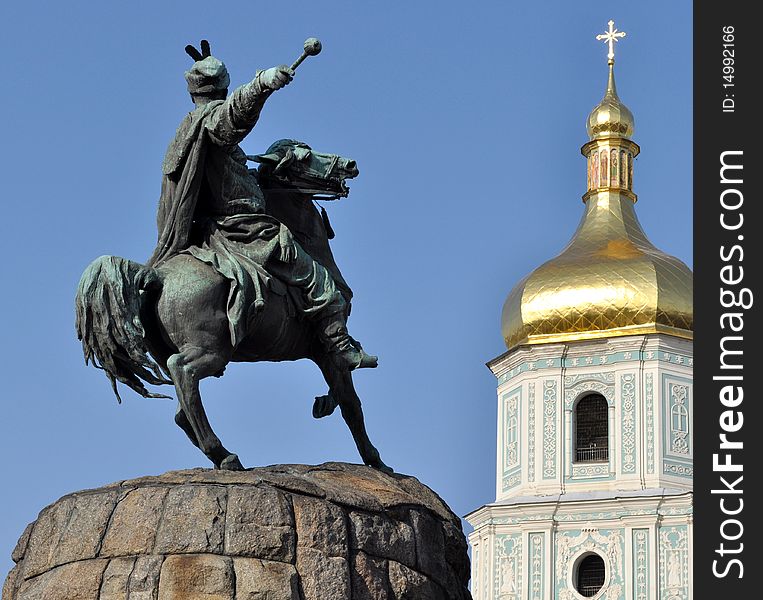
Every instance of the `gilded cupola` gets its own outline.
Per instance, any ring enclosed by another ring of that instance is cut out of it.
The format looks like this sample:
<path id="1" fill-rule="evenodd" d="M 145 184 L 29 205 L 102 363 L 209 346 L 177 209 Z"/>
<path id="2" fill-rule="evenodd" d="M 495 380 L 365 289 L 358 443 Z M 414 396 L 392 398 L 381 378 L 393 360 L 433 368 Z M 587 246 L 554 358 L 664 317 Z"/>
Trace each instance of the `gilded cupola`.
<path id="1" fill-rule="evenodd" d="M 587 122 L 587 132 L 590 140 L 612 137 L 631 138 L 634 132 L 635 124 L 633 114 L 622 102 L 617 93 L 614 74 L 614 60 L 609 62 L 609 73 L 608 82 L 604 97 L 596 107 L 590 113 Z"/>
<path id="2" fill-rule="evenodd" d="M 502 316 L 502 334 L 509 350 L 524 344 L 552 343 L 647 333 L 664 333 L 691 339 L 693 334 L 693 278 L 691 270 L 680 260 L 661 251 L 650 242 L 637 219 L 634 207 L 637 197 L 633 190 L 633 162 L 641 148 L 630 139 L 634 131 L 634 117 L 618 96 L 615 83 L 613 45 L 624 33 L 615 30 L 611 21 L 609 31 L 599 37 L 609 44 L 607 85 L 604 97 L 588 116 L 587 127 L 589 141 L 580 150 L 587 160 L 587 191 L 583 196 L 584 214 L 571 240 L 559 255 L 540 266 L 516 285 L 505 301 Z"/>

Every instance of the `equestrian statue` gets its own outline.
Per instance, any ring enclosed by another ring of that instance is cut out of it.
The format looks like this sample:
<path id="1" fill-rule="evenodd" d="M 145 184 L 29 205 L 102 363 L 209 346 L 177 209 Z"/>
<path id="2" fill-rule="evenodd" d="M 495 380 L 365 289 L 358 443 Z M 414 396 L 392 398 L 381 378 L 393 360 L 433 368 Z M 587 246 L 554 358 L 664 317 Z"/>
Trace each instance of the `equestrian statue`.
<path id="1" fill-rule="evenodd" d="M 329 243 L 334 235 L 325 210 L 317 211 L 315 199 L 333 200 L 348 196 L 347 180 L 359 174 L 354 160 L 315 151 L 302 141 L 278 140 L 263 154 L 248 157 L 239 145 L 254 127 L 268 97 L 291 82 L 298 64 L 321 49 L 320 42 L 312 37 L 305 42 L 303 55 L 290 67 L 284 65 L 257 72 L 253 80 L 228 94 L 230 78 L 225 65 L 211 54 L 208 41 L 185 49 L 195 62 L 185 75 L 194 108 L 182 121 L 165 154 L 157 220 L 159 241 L 146 265 L 114 256 L 99 257 L 82 274 L 76 297 L 76 328 L 87 361 L 105 372 L 119 401 L 118 381 L 145 397 L 166 397 L 148 390 L 144 385 L 174 384 L 178 402 L 175 420 L 189 438 L 219 469 L 242 470 L 240 459 L 225 448 L 210 426 L 200 396 L 199 381 L 210 376 L 221 376 L 228 362 L 284 361 L 306 358 L 318 364 L 330 391 L 314 400 L 313 417 L 328 416 L 338 406 L 365 464 L 391 473 L 367 435 L 360 400 L 353 386 L 352 370 L 377 367 L 377 357 L 367 353 L 346 329 L 353 294 L 335 262 Z"/>

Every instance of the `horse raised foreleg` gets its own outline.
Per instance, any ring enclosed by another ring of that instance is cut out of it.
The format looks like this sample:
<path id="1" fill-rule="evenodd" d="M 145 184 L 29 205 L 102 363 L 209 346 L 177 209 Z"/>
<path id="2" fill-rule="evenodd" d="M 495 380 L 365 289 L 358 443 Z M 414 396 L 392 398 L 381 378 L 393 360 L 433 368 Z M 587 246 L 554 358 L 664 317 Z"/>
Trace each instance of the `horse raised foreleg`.
<path id="1" fill-rule="evenodd" d="M 330 359 L 324 357 L 318 364 L 330 389 L 331 397 L 337 402 L 344 420 L 350 430 L 362 460 L 367 465 L 387 473 L 393 473 L 392 469 L 381 460 L 379 452 L 369 439 L 366 429 L 360 400 L 355 390 L 351 372 L 345 369 L 338 368 Z"/>
<path id="2" fill-rule="evenodd" d="M 198 446 L 217 468 L 232 470 L 244 470 L 237 456 L 229 452 L 223 445 L 211 427 L 202 404 L 199 389 L 200 380 L 219 372 L 226 364 L 225 359 L 216 353 L 194 346 L 185 346 L 167 360 L 167 366 L 176 388 L 180 407 L 195 437 Z"/>

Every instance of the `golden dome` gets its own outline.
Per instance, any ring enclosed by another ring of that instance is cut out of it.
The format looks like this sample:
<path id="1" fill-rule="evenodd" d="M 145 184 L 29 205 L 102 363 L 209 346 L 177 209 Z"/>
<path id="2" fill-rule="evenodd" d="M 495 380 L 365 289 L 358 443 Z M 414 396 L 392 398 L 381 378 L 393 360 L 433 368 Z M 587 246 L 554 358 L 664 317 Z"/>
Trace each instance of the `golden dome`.
<path id="1" fill-rule="evenodd" d="M 505 302 L 502 315 L 502 334 L 509 350 L 521 344 L 548 343 L 647 333 L 663 332 L 686 338 L 692 338 L 693 322 L 693 278 L 691 270 L 681 261 L 660 251 L 648 240 L 637 219 L 632 200 L 616 192 L 602 192 L 588 199 L 584 216 L 570 243 L 557 257 L 545 263 L 516 285 Z"/>
<path id="2" fill-rule="evenodd" d="M 629 109 L 622 102 L 617 94 L 614 75 L 614 65 L 612 60 L 609 64 L 609 76 L 606 91 L 602 100 L 591 112 L 588 117 L 586 126 L 588 135 L 591 140 L 609 137 L 616 137 L 629 138 L 633 135 L 635 123 L 633 115 Z"/>
<path id="3" fill-rule="evenodd" d="M 636 196 L 633 192 L 633 160 L 639 152 L 638 146 L 627 137 L 633 132 L 633 116 L 617 97 L 614 81 L 613 66 L 610 60 L 609 80 L 605 97 L 588 118 L 588 132 L 591 139 L 581 150 L 588 160 L 588 190 L 584 196 L 585 213 L 571 241 L 558 256 L 540 266 L 516 285 L 505 301 L 502 316 L 502 334 L 509 350 L 524 344 L 550 343 L 649 333 L 666 333 L 688 339 L 693 338 L 693 274 L 682 261 L 659 250 L 648 240 L 637 218 L 634 207 Z"/>

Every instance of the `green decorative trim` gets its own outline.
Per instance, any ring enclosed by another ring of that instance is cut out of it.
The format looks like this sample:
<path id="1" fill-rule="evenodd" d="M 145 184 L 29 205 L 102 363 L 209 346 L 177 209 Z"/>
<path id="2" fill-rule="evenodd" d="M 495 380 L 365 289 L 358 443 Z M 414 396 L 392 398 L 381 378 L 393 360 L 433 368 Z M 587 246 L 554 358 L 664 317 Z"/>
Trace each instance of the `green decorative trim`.
<path id="1" fill-rule="evenodd" d="M 647 452 L 647 471 L 650 475 L 655 473 L 655 432 L 654 409 L 654 385 L 652 373 L 647 373 L 645 386 L 646 418 Z"/>
<path id="2" fill-rule="evenodd" d="M 599 555 L 605 562 L 607 571 L 606 590 L 601 591 L 598 597 L 610 600 L 623 600 L 625 595 L 624 574 L 624 528 L 612 528 L 602 529 L 586 527 L 580 530 L 561 531 L 557 532 L 555 542 L 555 557 L 554 562 L 556 586 L 554 598 L 567 599 L 580 597 L 568 587 L 575 561 L 580 556 L 586 553 L 593 552 Z"/>
<path id="3" fill-rule="evenodd" d="M 669 475 L 674 475 L 689 478 L 693 478 L 693 465 L 675 461 L 663 460 L 663 473 Z"/>
<path id="4" fill-rule="evenodd" d="M 672 600 L 689 600 L 688 586 L 691 575 L 689 569 L 689 555 L 690 551 L 688 535 L 688 527 L 683 525 L 660 528 L 659 535 L 659 579 L 660 597 Z"/>
<path id="5" fill-rule="evenodd" d="M 636 473 L 636 377 L 634 373 L 621 374 L 620 383 L 620 409 L 621 431 L 620 441 L 621 441 L 620 453 L 621 457 L 621 472 L 624 474 Z"/>
<path id="6" fill-rule="evenodd" d="M 543 600 L 544 582 L 544 549 L 545 533 L 529 533 L 528 567 L 529 573 L 528 591 L 530 600 Z"/>
<path id="7" fill-rule="evenodd" d="M 591 512 L 583 512 L 570 514 L 544 513 L 519 518 L 515 517 L 496 517 L 488 519 L 480 525 L 510 525 L 538 521 L 549 521 L 558 523 L 589 522 L 616 520 L 628 517 L 641 516 L 652 516 L 656 518 L 660 516 L 687 516 L 693 514 L 693 506 L 686 506 L 667 508 L 663 507 L 657 510 L 640 509 L 636 510 L 622 510 Z"/>
<path id="8" fill-rule="evenodd" d="M 513 368 L 508 372 L 498 378 L 499 384 L 507 381 L 527 372 L 536 372 L 540 370 L 555 369 L 557 370 L 561 368 L 562 364 L 561 358 L 552 358 L 522 363 Z"/>
<path id="9" fill-rule="evenodd" d="M 614 405 L 615 399 L 615 374 L 611 372 L 587 372 L 574 375 L 569 375 L 564 377 L 564 399 L 566 408 L 571 409 L 576 399 L 582 395 L 590 392 L 599 393 L 607 400 L 608 405 Z"/>
<path id="10" fill-rule="evenodd" d="M 634 529 L 632 541 L 632 556 L 633 566 L 632 571 L 633 583 L 633 600 L 649 600 L 650 574 L 651 567 L 649 543 L 649 529 Z"/>
<path id="11" fill-rule="evenodd" d="M 664 454 L 666 458 L 671 459 L 679 463 L 692 463 L 691 433 L 693 416 L 692 405 L 692 380 L 684 377 L 678 377 L 669 373 L 662 373 L 662 412 L 663 424 L 662 433 Z"/>
<path id="12" fill-rule="evenodd" d="M 502 470 L 502 488 L 504 492 L 521 483 L 521 419 L 522 387 L 519 386 L 502 395 L 502 400 L 503 421 L 501 426 Z"/>
<path id="13" fill-rule="evenodd" d="M 597 481 L 613 479 L 609 463 L 577 464 L 573 463 L 572 466 L 571 476 L 566 479 L 571 483 L 586 481 Z"/>
<path id="14" fill-rule="evenodd" d="M 494 590 L 493 598 L 504 598 L 519 597 L 522 587 L 523 567 L 522 540 L 520 535 L 496 535 L 495 540 L 495 573 L 493 586 Z"/>
<path id="15" fill-rule="evenodd" d="M 528 385 L 528 468 L 528 482 L 535 482 L 535 451 L 536 447 L 535 408 L 535 382 L 530 382 Z"/>
<path id="16" fill-rule="evenodd" d="M 557 474 L 558 441 L 557 436 L 557 384 L 556 380 L 544 380 L 543 386 L 543 480 L 555 479 Z"/>
<path id="17" fill-rule="evenodd" d="M 608 365 L 626 362 L 652 362 L 656 361 L 693 368 L 693 357 L 685 354 L 662 351 L 642 351 L 635 350 L 600 354 L 592 354 L 587 356 L 571 358 L 566 358 L 562 364 L 561 358 L 543 359 L 525 362 L 516 366 L 506 373 L 497 378 L 499 384 L 503 383 L 520 375 L 529 372 L 545 371 L 550 369 L 557 370 L 562 367 L 573 368 Z"/>

